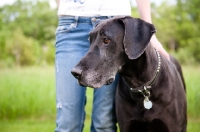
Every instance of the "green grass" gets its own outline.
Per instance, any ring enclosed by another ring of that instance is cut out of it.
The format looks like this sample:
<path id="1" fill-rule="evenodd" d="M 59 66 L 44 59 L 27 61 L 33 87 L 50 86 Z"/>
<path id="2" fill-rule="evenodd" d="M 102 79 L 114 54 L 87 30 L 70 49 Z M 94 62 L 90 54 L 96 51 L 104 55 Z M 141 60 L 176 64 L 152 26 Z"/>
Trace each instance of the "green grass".
<path id="1" fill-rule="evenodd" d="M 35 67 L 29 68 L 11 69 L 1 69 L 0 72 L 0 132 L 47 132 L 54 131 L 55 127 L 55 112 L 56 114 L 55 105 L 55 90 L 54 71 L 54 67 L 47 67 L 41 68 Z M 186 81 L 187 89 L 188 111 L 188 132 L 199 132 L 200 130 L 200 96 L 200 67 L 190 67 L 186 66 L 188 67 L 183 67 L 184 75 Z M 91 115 L 93 91 L 92 89 L 87 89 L 87 95 L 86 116 L 84 132 L 89 132 L 90 124 L 91 120 L 90 119 Z"/>
<path id="2" fill-rule="evenodd" d="M 198 118 L 199 120 L 200 116 L 200 108 L 199 110 L 200 106 L 200 67 L 183 67 L 183 71 L 186 84 L 186 89 L 187 99 L 188 111 L 188 115 L 193 118 Z"/>
<path id="3" fill-rule="evenodd" d="M 54 121 L 52 120 L 43 120 L 39 119 L 41 120 L 35 119 L 19 119 L 15 120 L 4 120 L 0 121 L 0 131 L 3 132 L 53 132 L 53 131 L 55 128 Z"/>
<path id="4" fill-rule="evenodd" d="M 55 87 L 54 76 L 54 70 L 51 68 L 25 68 L 21 69 L 6 69 L 0 70 L 0 98 L 1 96 L 0 103 L 0 119 L 13 119 L 17 118 L 35 116 L 39 116 L 43 115 L 52 116 L 55 112 L 55 90 L 54 85 Z"/>

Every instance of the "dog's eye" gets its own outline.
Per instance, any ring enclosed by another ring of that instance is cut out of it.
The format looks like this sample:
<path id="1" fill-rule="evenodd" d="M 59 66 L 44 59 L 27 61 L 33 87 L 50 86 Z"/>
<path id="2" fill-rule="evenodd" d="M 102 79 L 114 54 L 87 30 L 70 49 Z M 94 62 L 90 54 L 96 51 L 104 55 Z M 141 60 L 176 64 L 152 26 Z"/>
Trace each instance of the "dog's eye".
<path id="1" fill-rule="evenodd" d="M 105 38 L 104 37 L 103 42 L 104 44 L 108 44 L 110 41 L 109 39 Z"/>

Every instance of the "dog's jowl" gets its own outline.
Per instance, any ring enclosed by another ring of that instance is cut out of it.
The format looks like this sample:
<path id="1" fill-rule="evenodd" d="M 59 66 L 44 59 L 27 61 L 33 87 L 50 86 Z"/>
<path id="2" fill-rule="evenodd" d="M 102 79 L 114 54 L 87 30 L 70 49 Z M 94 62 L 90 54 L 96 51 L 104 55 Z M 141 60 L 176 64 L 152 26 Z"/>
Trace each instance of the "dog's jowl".
<path id="1" fill-rule="evenodd" d="M 182 74 L 181 67 L 177 60 L 171 56 L 169 61 L 158 52 L 150 43 L 151 36 L 155 33 L 155 29 L 153 25 L 140 19 L 134 18 L 127 16 L 119 16 L 100 22 L 90 34 L 91 45 L 89 51 L 73 69 L 72 74 L 77 78 L 80 85 L 98 88 L 104 85 L 108 85 L 114 81 L 116 74 L 120 76 L 116 93 L 116 113 L 119 126 L 121 132 L 186 132 L 187 120 L 187 110 L 185 86 L 184 80 Z"/>

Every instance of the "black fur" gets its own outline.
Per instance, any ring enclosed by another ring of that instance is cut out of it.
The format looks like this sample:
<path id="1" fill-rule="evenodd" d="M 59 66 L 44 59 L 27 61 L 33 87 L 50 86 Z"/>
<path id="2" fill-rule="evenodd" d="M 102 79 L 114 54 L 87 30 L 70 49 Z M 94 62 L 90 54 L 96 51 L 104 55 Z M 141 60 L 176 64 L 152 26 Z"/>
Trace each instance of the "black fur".
<path id="1" fill-rule="evenodd" d="M 186 100 L 185 85 L 180 65 L 175 58 L 171 57 L 171 62 L 161 55 L 161 62 L 162 62 L 160 71 L 150 90 L 151 95 L 149 99 L 153 102 L 153 107 L 149 110 L 144 108 L 143 103 L 144 98 L 143 95 L 136 93 L 130 91 L 130 87 L 135 88 L 141 86 L 152 79 L 155 75 L 158 65 L 158 58 L 154 48 L 149 42 L 152 35 L 155 31 L 154 26 L 140 19 L 133 18 L 128 16 L 121 16 L 119 17 L 115 17 L 111 19 L 103 21 L 98 25 L 90 35 L 91 41 L 91 46 L 88 52 L 71 72 L 79 81 L 80 85 L 89 86 L 94 88 L 98 88 L 105 84 L 110 84 L 114 79 L 116 74 L 120 75 L 119 81 L 116 94 L 116 112 L 117 118 L 121 132 L 186 132 L 187 118 L 187 107 Z"/>

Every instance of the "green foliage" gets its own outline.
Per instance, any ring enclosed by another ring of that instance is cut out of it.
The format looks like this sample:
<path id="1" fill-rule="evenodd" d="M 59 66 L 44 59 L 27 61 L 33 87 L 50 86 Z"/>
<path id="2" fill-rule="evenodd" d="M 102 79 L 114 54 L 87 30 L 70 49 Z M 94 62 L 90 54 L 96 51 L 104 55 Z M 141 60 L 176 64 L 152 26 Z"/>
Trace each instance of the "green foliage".
<path id="1" fill-rule="evenodd" d="M 31 38 L 25 37 L 20 29 L 18 29 L 13 31 L 11 39 L 8 39 L 6 43 L 7 51 L 13 58 L 14 61 L 15 59 L 15 64 L 18 66 L 28 65 L 32 65 L 36 62 L 38 58 L 36 57 L 41 53 L 40 48 L 38 42 Z"/>
<path id="2" fill-rule="evenodd" d="M 176 20 L 176 15 L 174 14 L 175 8 L 175 6 L 172 6 L 167 3 L 168 2 L 163 2 L 161 6 L 157 7 L 156 6 L 152 6 L 152 15 L 153 23 L 155 26 L 157 30 L 156 36 L 157 36 L 164 46 L 170 50 L 177 50 L 178 44 L 176 42 L 177 37 L 176 34 L 178 24 L 174 21 Z"/>
<path id="3" fill-rule="evenodd" d="M 51 9 L 47 0 L 40 1 L 22 0 L 18 0 L 12 5 L 6 5 L 0 8 L 0 47 L 0 67 L 8 67 L 16 65 L 19 66 L 37 65 L 46 64 L 52 64 L 54 60 L 54 47 L 53 47 L 55 35 L 54 34 L 56 28 L 57 22 L 57 9 Z"/>
<path id="4" fill-rule="evenodd" d="M 153 23 L 155 26 L 157 30 L 156 36 L 157 36 L 159 40 L 163 45 L 170 53 L 173 52 L 177 56 L 181 63 L 199 63 L 200 61 L 199 57 L 200 55 L 200 51 L 199 53 L 200 47 L 200 40 L 199 42 L 200 36 L 200 20 L 199 9 L 200 1 L 196 0 L 177 0 L 177 4 L 172 5 L 167 2 L 169 1 L 164 1 L 161 5 L 157 6 L 153 4 L 152 5 L 152 15 Z"/>
<path id="5" fill-rule="evenodd" d="M 182 47 L 182 48 L 186 48 L 192 55 L 196 62 L 200 62 L 200 40 L 200 24 L 199 26 L 200 20 L 199 9 L 200 1 L 198 0 L 177 0 L 177 2 L 176 13 L 178 18 L 176 22 L 179 24 L 177 32 L 179 37 L 177 38 L 180 38 L 176 41 L 179 42 Z"/>
<path id="6" fill-rule="evenodd" d="M 54 34 L 55 28 L 57 21 L 56 22 L 57 18 L 56 15 L 57 11 L 55 9 L 51 9 L 49 5 L 48 1 L 37 1 L 25 0 L 27 1 L 18 0 L 11 6 L 4 6 L 1 13 L 3 19 L 2 20 L 6 25 L 8 30 L 12 30 L 18 28 L 19 28 L 23 31 L 26 36 L 36 39 L 42 43 L 40 44 L 45 44 L 45 41 L 54 38 Z"/>
<path id="7" fill-rule="evenodd" d="M 170 52 L 173 56 L 181 62 L 185 64 L 185 65 L 189 65 L 194 64 L 195 65 L 197 63 L 195 59 L 192 54 L 193 53 L 187 50 L 189 49 L 183 48 L 179 48 L 178 52 Z"/>
<path id="8" fill-rule="evenodd" d="M 48 0 L 38 0 L 34 1 L 30 0 L 18 0 L 12 5 L 6 5 L 0 8 L 0 68 L 5 67 L 21 66 L 40 65 L 46 65 L 54 63 L 54 51 L 55 31 L 57 24 L 57 9 L 52 9 L 49 5 Z M 171 53 L 175 54 L 182 63 L 200 63 L 200 23 L 200 19 L 199 10 L 200 0 L 177 0 L 177 4 L 169 4 L 167 0 L 165 0 L 160 6 L 152 4 L 152 20 L 157 30 L 156 36 L 166 49 Z M 136 7 L 132 7 L 132 17 L 140 17 Z"/>

